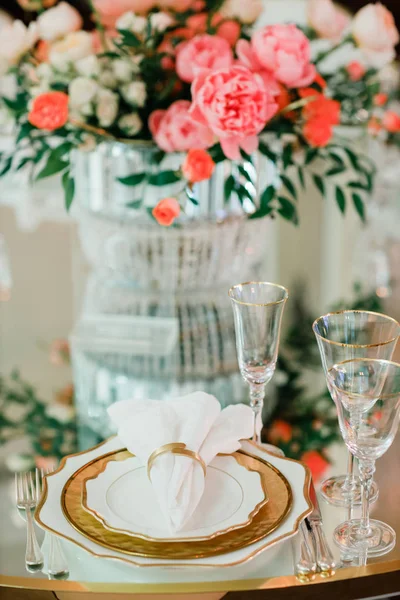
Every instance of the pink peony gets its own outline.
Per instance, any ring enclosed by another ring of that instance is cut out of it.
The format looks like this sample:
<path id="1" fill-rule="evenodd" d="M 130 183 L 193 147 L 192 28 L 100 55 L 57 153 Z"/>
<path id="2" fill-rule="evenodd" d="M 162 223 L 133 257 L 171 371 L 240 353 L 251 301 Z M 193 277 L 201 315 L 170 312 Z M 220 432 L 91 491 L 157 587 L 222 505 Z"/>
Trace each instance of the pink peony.
<path id="1" fill-rule="evenodd" d="M 149 127 L 155 141 L 160 148 L 167 152 L 182 151 L 187 151 L 193 148 L 205 149 L 213 145 L 214 137 L 210 129 L 205 125 L 197 122 L 190 116 L 189 111 L 191 105 L 189 101 L 185 100 L 178 100 L 171 105 L 167 110 L 156 110 L 152 112 L 149 118 Z"/>
<path id="2" fill-rule="evenodd" d="M 311 54 L 309 41 L 305 35 L 294 25 L 280 25 L 278 24 L 265 27 L 255 32 L 250 43 L 256 57 L 263 68 L 271 73 L 275 79 L 291 88 L 296 87 L 303 87 L 312 83 L 316 76 L 316 70 L 314 65 L 310 61 Z"/>
<path id="3" fill-rule="evenodd" d="M 262 64 L 261 64 L 252 48 L 251 44 L 247 40 L 239 39 L 236 45 L 236 53 L 238 57 L 238 63 L 251 71 L 260 75 L 264 81 L 270 93 L 275 96 L 279 96 L 281 93 L 281 86 L 270 71 L 264 68 Z"/>
<path id="4" fill-rule="evenodd" d="M 233 62 L 233 54 L 229 43 L 221 37 L 205 34 L 203 35 L 198 35 L 188 41 L 183 42 L 177 47 L 176 54 L 176 70 L 178 75 L 182 80 L 190 83 L 199 75 L 206 72 L 231 66 Z"/>
<path id="5" fill-rule="evenodd" d="M 131 11 L 135 13 L 145 14 L 154 7 L 156 3 L 155 0 L 93 0 L 93 5 L 100 17 L 102 24 L 109 29 L 114 27 L 117 19 L 126 12 Z"/>
<path id="6" fill-rule="evenodd" d="M 343 12 L 337 8 L 331 0 L 309 0 L 307 7 L 307 17 L 309 25 L 314 29 L 321 38 L 328 39 L 334 41 L 340 41 L 343 33 L 349 22 L 348 16 Z"/>
<path id="7" fill-rule="evenodd" d="M 205 126 L 208 126 L 219 139 L 223 152 L 229 159 L 236 160 L 240 158 L 240 147 L 249 154 L 258 148 L 258 134 L 262 131 L 268 121 L 277 111 L 278 105 L 260 76 L 241 66 L 237 65 L 227 68 L 201 75 L 195 79 L 192 85 L 192 95 L 193 101 L 190 112 L 194 119 Z"/>
<path id="8" fill-rule="evenodd" d="M 361 49 L 368 60 L 370 65 L 379 69 L 394 59 L 395 55 L 395 46 L 400 42 L 399 34 L 392 13 L 384 6 L 380 3 L 366 5 L 359 10 L 354 19 L 352 29 L 353 36 L 357 44 Z"/>

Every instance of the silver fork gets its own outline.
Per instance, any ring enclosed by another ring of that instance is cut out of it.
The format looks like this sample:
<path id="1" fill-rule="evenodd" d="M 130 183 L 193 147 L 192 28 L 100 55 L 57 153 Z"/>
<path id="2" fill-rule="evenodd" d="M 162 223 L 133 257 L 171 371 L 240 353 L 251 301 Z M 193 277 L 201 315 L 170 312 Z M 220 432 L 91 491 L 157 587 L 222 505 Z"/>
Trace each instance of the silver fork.
<path id="1" fill-rule="evenodd" d="M 40 549 L 35 533 L 32 515 L 32 511 L 36 506 L 37 501 L 31 472 L 27 473 L 15 474 L 15 486 L 16 502 L 18 510 L 24 510 L 26 515 L 27 533 L 25 560 L 26 567 L 28 571 L 35 572 L 41 570 L 44 565 L 43 555 Z"/>
<path id="2" fill-rule="evenodd" d="M 50 578 L 55 579 L 68 579 L 69 575 L 69 571 L 68 564 L 61 546 L 59 539 L 54 535 L 46 531 L 45 534 L 45 540 L 48 544 L 49 549 L 47 569 Z M 42 483 L 44 475 L 51 473 L 53 469 L 48 468 L 45 473 L 43 469 L 40 470 L 36 468 L 35 476 L 36 500 L 38 505 L 42 492 Z"/>

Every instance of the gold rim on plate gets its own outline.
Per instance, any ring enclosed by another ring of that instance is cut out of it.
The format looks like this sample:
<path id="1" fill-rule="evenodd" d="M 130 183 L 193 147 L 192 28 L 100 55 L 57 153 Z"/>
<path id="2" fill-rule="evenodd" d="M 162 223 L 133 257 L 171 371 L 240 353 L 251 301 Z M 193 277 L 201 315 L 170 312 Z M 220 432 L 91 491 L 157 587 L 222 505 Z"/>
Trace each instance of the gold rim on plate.
<path id="1" fill-rule="evenodd" d="M 106 455 L 99 456 L 85 465 L 88 469 L 89 473 L 86 477 L 82 478 L 82 497 L 81 502 L 82 506 L 86 511 L 94 516 L 108 530 L 143 539 L 156 542 L 188 542 L 209 540 L 234 530 L 242 528 L 250 524 L 252 520 L 261 509 L 269 501 L 268 490 L 268 482 L 264 470 L 260 471 L 250 467 L 246 464 L 240 464 L 250 471 L 257 472 L 260 476 L 260 480 L 264 496 L 263 500 L 256 504 L 252 511 L 250 512 L 246 521 L 225 528 L 215 532 L 207 536 L 203 536 L 172 538 L 157 538 L 130 530 L 125 530 L 111 525 L 107 521 L 100 513 L 87 505 L 87 481 L 95 479 L 103 472 L 104 472 L 111 461 L 122 461 L 134 456 L 125 449 L 121 450 L 112 452 Z M 238 461 L 236 455 L 224 455 L 227 456 L 232 456 Z M 101 465 L 95 464 L 101 461 Z M 241 488 L 241 483 L 237 482 Z M 209 467 L 218 469 L 215 467 Z"/>
<path id="2" fill-rule="evenodd" d="M 118 455 L 122 461 L 132 455 L 125 450 L 111 452 L 81 467 L 70 477 L 64 486 L 61 496 L 61 506 L 63 514 L 72 527 L 82 535 L 98 545 L 113 551 L 134 556 L 161 559 L 197 559 L 214 556 L 241 549 L 262 539 L 277 529 L 290 512 L 293 502 L 292 490 L 289 483 L 282 473 L 267 461 L 240 450 L 234 454 L 238 463 L 258 472 L 263 472 L 268 490 L 269 502 L 265 504 L 249 524 L 243 528 L 225 533 L 210 540 L 183 542 L 175 541 L 157 542 L 140 538 L 106 529 L 96 518 L 85 510 L 81 503 L 83 481 L 91 465 L 97 462 L 98 469 L 103 467 L 102 461 L 107 461 Z"/>

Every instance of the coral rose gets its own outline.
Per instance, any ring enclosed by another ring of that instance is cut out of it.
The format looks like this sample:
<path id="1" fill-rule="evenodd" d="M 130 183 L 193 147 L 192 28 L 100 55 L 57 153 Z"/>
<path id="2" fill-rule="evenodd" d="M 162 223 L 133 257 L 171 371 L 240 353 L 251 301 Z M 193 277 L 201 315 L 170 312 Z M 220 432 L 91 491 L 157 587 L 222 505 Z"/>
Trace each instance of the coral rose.
<path id="1" fill-rule="evenodd" d="M 210 178 L 215 168 L 215 163 L 209 154 L 204 149 L 190 149 L 182 166 L 182 172 L 185 178 L 191 183 L 196 183 Z"/>
<path id="2" fill-rule="evenodd" d="M 368 131 L 372 136 L 376 136 L 381 132 L 383 128 L 381 122 L 376 117 L 372 117 L 368 123 Z"/>
<path id="3" fill-rule="evenodd" d="M 61 127 L 64 126 L 68 119 L 68 95 L 62 92 L 56 91 L 38 95 L 33 101 L 32 107 L 28 115 L 28 121 L 37 128 L 52 131 Z"/>
<path id="4" fill-rule="evenodd" d="M 160 148 L 167 152 L 182 151 L 187 151 L 194 147 L 204 149 L 212 145 L 214 141 L 214 136 L 210 129 L 206 125 L 196 122 L 189 113 L 191 102 L 184 100 L 178 100 L 171 105 L 167 110 L 157 110 L 152 112 L 149 118 L 149 127 L 155 141 Z"/>
<path id="5" fill-rule="evenodd" d="M 191 83 L 199 75 L 206 72 L 231 66 L 233 62 L 233 54 L 229 43 L 221 37 L 205 34 L 196 36 L 190 40 L 179 44 L 176 50 L 176 70 L 179 77 L 184 81 Z"/>
<path id="6" fill-rule="evenodd" d="M 292 426 L 288 422 L 281 420 L 275 420 L 268 431 L 268 440 L 274 444 L 282 441 L 286 443 L 292 439 Z"/>
<path id="7" fill-rule="evenodd" d="M 329 466 L 329 462 L 318 452 L 314 450 L 309 450 L 302 455 L 300 460 L 304 463 L 310 468 L 312 476 L 316 481 L 320 480 L 326 471 Z"/>
<path id="8" fill-rule="evenodd" d="M 332 0 L 308 0 L 307 9 L 307 17 L 308 23 L 317 33 L 319 37 L 335 41 L 339 41 L 343 33 L 349 22 L 349 19 L 345 13 L 337 9 Z"/>
<path id="9" fill-rule="evenodd" d="M 318 118 L 323 119 L 330 125 L 336 125 L 340 124 L 340 117 L 341 107 L 340 102 L 330 99 L 310 87 L 299 91 L 299 93 L 301 98 L 310 98 L 310 101 L 303 107 L 303 116 L 306 120 Z"/>
<path id="10" fill-rule="evenodd" d="M 194 119 L 203 125 L 208 126 L 219 139 L 223 152 L 229 159 L 236 160 L 240 158 L 240 147 L 249 154 L 258 148 L 258 135 L 264 128 L 266 124 L 277 111 L 278 107 L 274 97 L 269 91 L 261 77 L 242 66 L 233 66 L 229 68 L 222 69 L 197 77 L 192 85 L 192 95 L 193 101 L 190 112 Z"/>
<path id="11" fill-rule="evenodd" d="M 154 7 L 156 3 L 154 0 L 93 0 L 93 5 L 99 16 L 103 25 L 108 28 L 114 28 L 117 19 L 126 12 L 131 11 L 135 13 L 144 14 Z"/>
<path id="12" fill-rule="evenodd" d="M 217 28 L 216 33 L 217 36 L 222 38 L 226 40 L 232 47 L 236 44 L 240 36 L 241 30 L 240 24 L 236 21 L 230 20 L 226 20 L 221 23 Z"/>
<path id="13" fill-rule="evenodd" d="M 380 107 L 385 105 L 388 101 L 388 95 L 382 92 L 377 94 L 373 97 L 374 105 Z"/>
<path id="14" fill-rule="evenodd" d="M 387 111 L 384 116 L 382 122 L 383 127 L 389 132 L 392 133 L 396 133 L 400 131 L 400 116 L 396 113 L 393 111 Z"/>
<path id="15" fill-rule="evenodd" d="M 176 198 L 170 197 L 160 200 L 153 210 L 152 214 L 159 224 L 165 226 L 170 226 L 179 215 L 180 213 L 180 206 Z"/>
<path id="16" fill-rule="evenodd" d="M 352 29 L 353 36 L 357 44 L 361 49 L 368 60 L 370 65 L 379 69 L 394 59 L 395 55 L 395 46 L 399 43 L 400 39 L 392 13 L 384 6 L 380 3 L 370 4 L 360 9 L 354 18 Z"/>
<path id="17" fill-rule="evenodd" d="M 346 70 L 349 75 L 350 79 L 353 81 L 358 81 L 365 75 L 366 71 L 365 67 L 360 62 L 355 60 L 351 62 L 346 66 Z"/>
<path id="18" fill-rule="evenodd" d="M 323 118 L 316 117 L 311 119 L 307 121 L 303 128 L 303 135 L 306 140 L 311 146 L 318 147 L 325 147 L 330 141 L 333 135 L 333 130 L 332 125 Z"/>
<path id="19" fill-rule="evenodd" d="M 294 25 L 271 25 L 263 28 L 255 32 L 252 37 L 251 44 L 253 50 L 261 66 L 268 71 L 280 82 L 290 87 L 303 87 L 312 83 L 316 76 L 316 70 L 314 65 L 310 61 L 311 53 L 309 41 L 302 31 Z"/>
<path id="20" fill-rule="evenodd" d="M 40 39 L 52 41 L 67 34 L 81 29 L 83 24 L 83 20 L 79 12 L 70 5 L 65 2 L 60 2 L 57 6 L 45 11 L 38 17 L 37 22 Z"/>

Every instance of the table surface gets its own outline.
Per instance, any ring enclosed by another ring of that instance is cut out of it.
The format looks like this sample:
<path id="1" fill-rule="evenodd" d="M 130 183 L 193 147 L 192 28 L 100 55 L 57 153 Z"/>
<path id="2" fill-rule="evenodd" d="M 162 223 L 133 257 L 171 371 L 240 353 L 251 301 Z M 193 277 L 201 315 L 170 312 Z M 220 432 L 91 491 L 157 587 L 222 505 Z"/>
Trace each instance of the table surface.
<path id="1" fill-rule="evenodd" d="M 297 598 L 311 598 L 322 592 L 327 597 L 362 598 L 400 591 L 400 539 L 393 551 L 385 557 L 369 561 L 367 567 L 351 567 L 339 569 L 332 579 L 322 579 L 318 574 L 310 584 L 299 583 L 293 575 L 294 558 L 297 553 L 297 540 L 284 542 L 276 557 L 251 579 L 223 581 L 221 571 L 208 576 L 201 575 L 198 581 L 184 576 L 186 580 L 179 583 L 169 581 L 144 582 L 138 569 L 118 565 L 113 561 L 100 560 L 90 557 L 83 550 L 63 541 L 71 572 L 68 581 L 50 581 L 44 573 L 32 575 L 26 572 L 24 563 L 25 541 L 25 524 L 15 509 L 13 499 L 14 486 L 12 476 L 4 470 L 0 475 L 0 587 L 0 598 L 5 597 L 7 587 L 20 587 L 20 598 L 23 589 L 37 590 L 38 599 L 46 598 L 73 599 L 79 591 L 83 599 L 88 594 L 92 599 L 94 593 L 118 595 L 132 594 L 155 598 L 165 594 L 175 597 L 182 594 L 186 599 L 196 592 L 196 598 L 203 597 L 216 600 L 225 596 L 241 598 L 253 597 L 291 597 L 289 591 L 295 592 Z M 400 532 L 400 435 L 385 456 L 377 464 L 376 480 L 380 490 L 379 498 L 372 510 L 372 516 L 385 521 Z M 334 528 L 347 517 L 346 510 L 332 507 L 320 500 L 325 532 L 330 540 Z M 334 453 L 335 463 L 333 473 L 343 470 L 345 459 L 344 449 L 339 446 Z M 332 549 L 339 559 L 339 555 L 332 541 Z M 33 596 L 25 596 L 33 600 Z"/>

